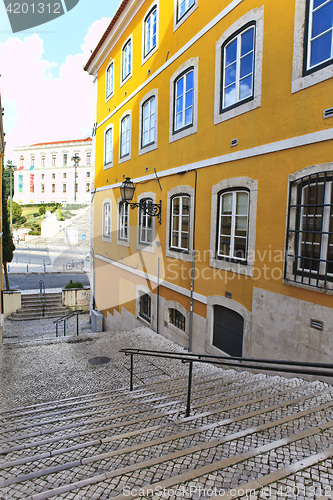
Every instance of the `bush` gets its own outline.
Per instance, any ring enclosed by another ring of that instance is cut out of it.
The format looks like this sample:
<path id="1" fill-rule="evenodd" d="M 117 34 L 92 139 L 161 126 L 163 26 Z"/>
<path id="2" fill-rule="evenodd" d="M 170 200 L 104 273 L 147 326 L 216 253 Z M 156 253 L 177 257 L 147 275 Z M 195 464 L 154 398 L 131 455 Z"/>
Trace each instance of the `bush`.
<path id="1" fill-rule="evenodd" d="M 45 215 L 46 211 L 46 210 L 45 206 L 41 206 L 39 209 L 39 214 L 41 215 Z"/>
<path id="2" fill-rule="evenodd" d="M 78 288 L 84 288 L 84 287 L 82 283 L 83 282 L 72 282 L 72 280 L 63 288 L 67 289 Z"/>
<path id="3" fill-rule="evenodd" d="M 40 213 L 39 215 L 39 212 L 34 213 L 32 214 L 34 218 L 35 217 L 39 217 Z"/>
<path id="4" fill-rule="evenodd" d="M 20 224 L 24 224 L 27 220 L 28 219 L 24 216 L 21 216 L 18 222 Z"/>

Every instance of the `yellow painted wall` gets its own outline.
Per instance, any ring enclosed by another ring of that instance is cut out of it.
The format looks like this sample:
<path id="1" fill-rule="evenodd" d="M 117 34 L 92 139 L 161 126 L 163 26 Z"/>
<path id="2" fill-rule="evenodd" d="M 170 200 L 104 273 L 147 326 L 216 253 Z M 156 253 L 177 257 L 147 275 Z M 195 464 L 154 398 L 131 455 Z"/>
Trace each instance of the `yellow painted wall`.
<path id="1" fill-rule="evenodd" d="M 323 119 L 323 109 L 332 106 L 332 79 L 296 93 L 291 93 L 293 56 L 295 2 L 288 0 L 280 0 L 278 9 L 273 1 L 246 0 L 242 2 L 176 59 L 149 83 L 137 91 L 149 79 L 148 70 L 152 76 L 224 8 L 232 2 L 199 1 L 199 6 L 182 26 L 173 32 L 173 1 L 159 0 L 159 47 L 149 60 L 142 64 L 142 21 L 151 3 L 146 1 L 135 18 L 129 24 L 98 72 L 98 92 L 97 121 L 107 120 L 96 129 L 96 164 L 95 187 L 99 188 L 121 182 L 125 174 L 133 179 L 172 168 L 331 128 L 333 119 Z M 244 176 L 258 181 L 258 190 L 255 247 L 256 257 L 254 278 L 210 268 L 207 253 L 204 260 L 197 263 L 198 277 L 195 282 L 195 291 L 206 297 L 231 292 L 234 300 L 251 310 L 253 286 L 332 308 L 332 297 L 310 288 L 306 290 L 284 285 L 282 279 L 287 207 L 288 175 L 308 166 L 332 161 L 332 143 L 327 141 L 282 151 L 248 158 L 198 169 L 195 229 L 195 247 L 202 256 L 209 247 L 211 210 L 211 187 L 224 179 Z M 264 42 L 261 107 L 214 126 L 215 44 L 227 28 L 249 11 L 264 6 Z M 160 178 L 162 192 L 156 179 L 137 184 L 135 198 L 143 192 L 151 191 L 156 193 L 156 201 L 162 200 L 162 225 L 156 224 L 156 233 L 161 244 L 162 254 L 156 249 L 154 254 L 136 251 L 136 231 L 137 211 L 130 210 L 130 229 L 129 248 L 117 245 L 117 201 L 120 196 L 119 188 L 95 193 L 95 253 L 157 276 L 157 258 L 163 259 L 163 279 L 188 290 L 190 286 L 191 263 L 165 257 L 167 192 L 178 184 L 194 187 L 195 177 L 194 171 Z M 198 110 L 198 132 L 169 144 L 170 80 L 175 71 L 191 57 L 199 57 Z M 130 281 L 120 271 L 96 259 L 96 301 L 98 309 L 107 310 L 118 304 L 130 303 L 129 310 L 136 311 L 132 301 L 135 287 L 140 281 L 133 272 Z M 158 87 L 158 149 L 140 156 L 138 152 L 139 138 L 139 106 L 144 94 Z M 119 119 L 128 110 L 132 111 L 131 159 L 119 164 Z M 129 35 L 133 35 L 133 76 L 120 86 L 121 49 Z M 112 244 L 102 241 L 102 203 L 105 198 L 112 199 Z M 114 127 L 113 167 L 103 171 L 104 151 L 104 132 L 111 123 Z M 105 103 L 105 72 L 111 58 L 115 61 L 115 94 Z M 163 289 L 161 293 L 168 301 L 173 296 L 171 290 Z M 197 303 L 198 314 L 206 315 L 205 305 Z M 238 146 L 231 149 L 229 140 L 238 138 Z M 188 309 L 188 298 L 183 298 L 180 302 Z"/>

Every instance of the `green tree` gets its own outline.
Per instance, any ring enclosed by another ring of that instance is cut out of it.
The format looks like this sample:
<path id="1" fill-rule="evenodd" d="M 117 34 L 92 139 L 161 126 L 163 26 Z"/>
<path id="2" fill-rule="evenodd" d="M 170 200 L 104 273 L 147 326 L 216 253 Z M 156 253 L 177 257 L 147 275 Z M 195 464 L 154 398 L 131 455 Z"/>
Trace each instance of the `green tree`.
<path id="1" fill-rule="evenodd" d="M 21 206 L 17 203 L 16 202 L 12 202 L 12 220 L 14 224 L 17 223 L 19 223 L 22 215 L 22 210 Z M 10 212 L 10 200 L 7 200 L 7 208 L 9 214 Z"/>
<path id="2" fill-rule="evenodd" d="M 10 231 L 10 226 L 7 207 L 6 190 L 6 178 L 3 177 L 2 188 L 2 245 L 4 276 L 5 276 L 6 290 L 10 290 L 7 268 L 7 263 L 11 262 L 13 258 L 13 253 L 15 249 L 15 244 L 14 246 L 12 235 Z"/>
<path id="3" fill-rule="evenodd" d="M 3 170 L 3 181 L 6 185 L 5 196 L 6 201 L 10 196 L 10 178 L 11 174 L 10 169 L 6 168 L 4 169 Z M 12 178 L 12 197 L 14 194 L 14 183 Z"/>
<path id="4" fill-rule="evenodd" d="M 39 206 L 39 213 L 40 215 L 44 215 L 46 212 L 46 208 L 45 206 L 41 206 L 40 208 Z"/>

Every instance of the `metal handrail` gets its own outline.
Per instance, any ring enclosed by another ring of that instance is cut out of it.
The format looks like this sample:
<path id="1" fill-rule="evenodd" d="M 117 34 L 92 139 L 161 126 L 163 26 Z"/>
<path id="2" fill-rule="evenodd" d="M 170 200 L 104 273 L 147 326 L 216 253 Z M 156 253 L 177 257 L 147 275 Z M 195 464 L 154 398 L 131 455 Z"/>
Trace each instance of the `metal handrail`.
<path id="1" fill-rule="evenodd" d="M 40 280 L 39 282 L 40 294 L 41 305 L 42 309 L 42 313 L 43 317 L 45 317 L 45 313 L 46 299 L 45 287 L 44 280 Z"/>
<path id="2" fill-rule="evenodd" d="M 66 321 L 70 318 L 76 315 L 76 321 L 77 337 L 79 334 L 79 323 L 78 318 L 79 314 L 83 313 L 83 310 L 79 309 L 79 310 L 72 311 L 69 313 L 53 321 L 56 325 L 56 337 L 58 337 L 58 327 L 60 322 L 62 321 L 64 322 L 63 327 L 63 336 L 66 336 Z"/>
<path id="3" fill-rule="evenodd" d="M 129 348 L 124 348 L 118 351 L 131 356 L 130 383 L 130 391 L 133 391 L 133 355 L 139 355 L 180 360 L 184 363 L 189 363 L 189 371 L 187 396 L 186 417 L 190 416 L 190 406 L 192 382 L 192 377 L 193 363 L 195 362 L 226 366 L 265 370 L 299 374 L 333 377 L 333 364 L 327 363 L 305 362 L 297 361 L 277 360 L 258 358 L 246 358 L 230 356 L 224 356 L 190 353 L 178 353 L 167 351 L 157 351 L 145 349 Z M 296 366 L 306 368 L 291 368 Z"/>

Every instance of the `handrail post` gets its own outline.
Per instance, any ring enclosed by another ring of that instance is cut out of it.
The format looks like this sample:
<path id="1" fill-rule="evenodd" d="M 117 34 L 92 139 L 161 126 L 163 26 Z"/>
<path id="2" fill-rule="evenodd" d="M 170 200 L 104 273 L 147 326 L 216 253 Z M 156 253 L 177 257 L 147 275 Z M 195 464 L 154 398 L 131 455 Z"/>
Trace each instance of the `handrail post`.
<path id="1" fill-rule="evenodd" d="M 189 363 L 188 388 L 187 397 L 186 418 L 187 417 L 191 416 L 190 415 L 191 395 L 192 379 L 193 362 L 191 360 Z"/>
<path id="2" fill-rule="evenodd" d="M 133 391 L 133 354 L 131 354 L 130 357 L 130 391 Z"/>
<path id="3" fill-rule="evenodd" d="M 66 336 L 66 318 L 64 321 L 63 335 Z"/>
<path id="4" fill-rule="evenodd" d="M 77 337 L 79 334 L 79 313 L 76 313 L 76 317 L 77 329 Z"/>
<path id="5" fill-rule="evenodd" d="M 58 322 L 56 322 L 56 337 L 58 337 Z"/>

